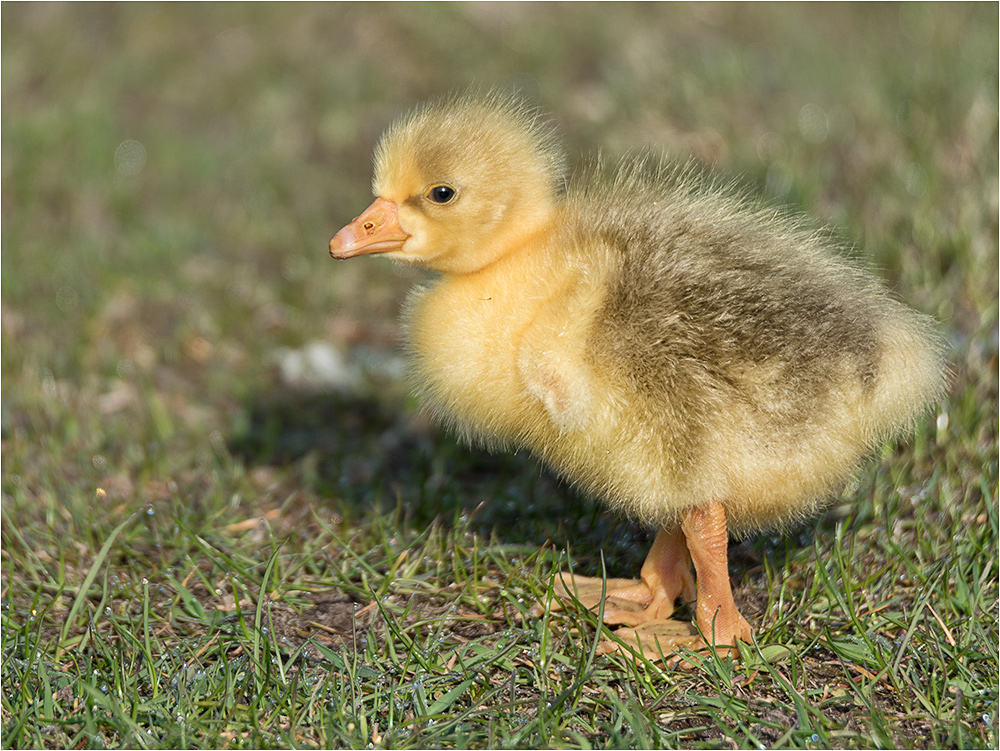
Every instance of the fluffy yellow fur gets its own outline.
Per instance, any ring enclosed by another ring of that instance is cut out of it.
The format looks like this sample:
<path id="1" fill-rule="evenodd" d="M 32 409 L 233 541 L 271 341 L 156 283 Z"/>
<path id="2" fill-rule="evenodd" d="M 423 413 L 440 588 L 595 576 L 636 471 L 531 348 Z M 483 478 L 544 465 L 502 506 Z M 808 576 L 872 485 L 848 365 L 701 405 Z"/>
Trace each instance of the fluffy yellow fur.
<path id="1" fill-rule="evenodd" d="M 907 431 L 944 389 L 942 349 L 927 320 L 889 298 L 880 285 L 796 219 L 762 209 L 685 171 L 633 161 L 609 177 L 594 169 L 565 184 L 562 156 L 549 129 L 515 100 L 490 96 L 454 99 L 422 109 L 389 129 L 376 151 L 375 193 L 398 207 L 398 225 L 409 238 L 388 257 L 437 270 L 440 277 L 411 294 L 405 315 L 415 384 L 426 406 L 469 439 L 493 447 L 528 447 L 565 477 L 623 512 L 662 527 L 676 526 L 688 511 L 709 501 L 720 501 L 736 534 L 787 523 L 813 512 L 880 442 Z M 435 186 L 445 186 L 454 197 L 441 205 L 430 198 Z"/>

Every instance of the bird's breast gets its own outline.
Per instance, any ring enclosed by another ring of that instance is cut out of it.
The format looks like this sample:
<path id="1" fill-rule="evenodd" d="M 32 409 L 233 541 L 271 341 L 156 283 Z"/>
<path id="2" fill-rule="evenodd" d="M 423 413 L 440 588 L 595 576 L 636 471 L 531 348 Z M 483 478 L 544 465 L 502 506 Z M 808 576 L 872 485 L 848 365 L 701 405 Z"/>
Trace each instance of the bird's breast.
<path id="1" fill-rule="evenodd" d="M 546 453 L 542 444 L 589 430 L 597 407 L 597 394 L 608 390 L 597 387 L 598 369 L 588 346 L 591 330 L 602 301 L 603 287 L 578 266 L 559 258 L 544 263 L 544 271 L 522 266 L 516 274 L 502 267 L 494 273 L 445 278 L 412 294 L 408 304 L 407 327 L 412 356 L 412 374 L 422 401 L 436 414 L 471 437 L 492 445 L 519 444 Z"/>
<path id="2" fill-rule="evenodd" d="M 435 285 L 414 290 L 408 300 L 406 322 L 411 361 L 411 377 L 423 405 L 439 418 L 458 430 L 467 438 L 489 445 L 506 445 L 516 441 L 523 435 L 537 410 L 525 393 L 518 375 L 517 364 L 519 340 L 531 316 L 513 304 L 501 290 L 488 286 L 442 281 Z"/>

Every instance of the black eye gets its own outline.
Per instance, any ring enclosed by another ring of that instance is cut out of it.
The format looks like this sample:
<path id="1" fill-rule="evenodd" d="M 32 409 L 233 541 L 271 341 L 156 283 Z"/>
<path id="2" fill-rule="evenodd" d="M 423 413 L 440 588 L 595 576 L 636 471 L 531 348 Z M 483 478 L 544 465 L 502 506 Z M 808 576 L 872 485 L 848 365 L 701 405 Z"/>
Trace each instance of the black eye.
<path id="1" fill-rule="evenodd" d="M 438 184 L 429 188 L 426 193 L 426 197 L 435 204 L 447 204 L 455 199 L 457 192 L 452 186 L 445 184 Z"/>

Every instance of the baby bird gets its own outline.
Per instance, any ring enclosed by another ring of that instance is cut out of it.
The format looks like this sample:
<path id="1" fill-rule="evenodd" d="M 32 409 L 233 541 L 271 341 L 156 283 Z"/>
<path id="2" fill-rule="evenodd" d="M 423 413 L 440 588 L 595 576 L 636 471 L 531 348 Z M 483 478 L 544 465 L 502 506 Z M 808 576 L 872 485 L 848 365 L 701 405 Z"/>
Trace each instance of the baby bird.
<path id="1" fill-rule="evenodd" d="M 373 204 L 331 240 L 330 254 L 340 260 L 371 253 L 438 271 L 437 279 L 412 291 L 404 310 L 413 380 L 424 405 L 468 440 L 499 451 L 526 447 L 569 481 L 604 500 L 611 508 L 659 529 L 638 581 L 559 576 L 557 594 L 603 610 L 605 623 L 632 626 L 616 634 L 659 658 L 684 648 L 726 647 L 753 640 L 752 629 L 734 604 L 727 566 L 728 537 L 788 525 L 815 512 L 881 443 L 909 431 L 945 390 L 943 349 L 929 320 L 889 297 L 878 281 L 843 258 L 829 241 L 786 214 L 758 206 L 694 174 L 650 158 L 625 161 L 615 172 L 597 165 L 568 179 L 560 144 L 542 118 L 510 95 L 461 96 L 423 107 L 390 127 L 376 148 Z M 669 620 L 677 599 L 696 600 L 697 635 Z"/>

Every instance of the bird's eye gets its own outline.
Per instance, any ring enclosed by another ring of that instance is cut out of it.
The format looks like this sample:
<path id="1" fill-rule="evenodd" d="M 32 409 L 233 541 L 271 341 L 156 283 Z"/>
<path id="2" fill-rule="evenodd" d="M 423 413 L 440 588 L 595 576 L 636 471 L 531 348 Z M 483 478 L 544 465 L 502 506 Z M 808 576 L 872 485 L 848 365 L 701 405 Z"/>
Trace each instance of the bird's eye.
<path id="1" fill-rule="evenodd" d="M 455 188 L 446 184 L 437 184 L 428 188 L 424 196 L 433 203 L 443 205 L 451 202 L 457 197 L 457 192 Z"/>

